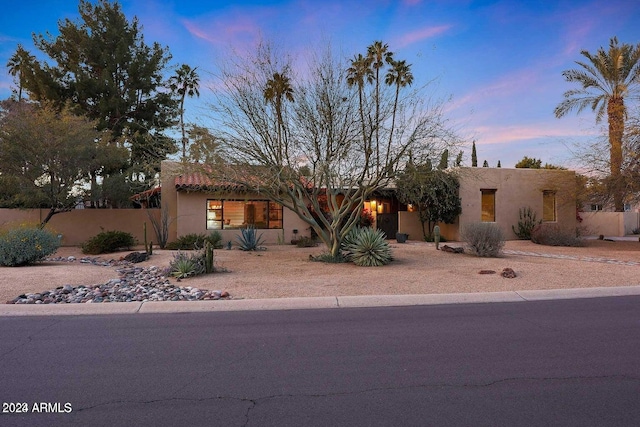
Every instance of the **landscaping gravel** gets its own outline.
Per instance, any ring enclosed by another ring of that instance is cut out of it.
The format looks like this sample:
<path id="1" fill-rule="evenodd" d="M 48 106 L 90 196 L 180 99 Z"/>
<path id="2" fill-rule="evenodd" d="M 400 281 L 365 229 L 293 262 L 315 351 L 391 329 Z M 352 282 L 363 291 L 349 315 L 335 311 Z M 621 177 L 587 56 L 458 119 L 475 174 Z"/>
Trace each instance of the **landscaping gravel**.
<path id="1" fill-rule="evenodd" d="M 224 291 L 217 291 L 203 290 L 193 287 L 182 287 L 171 284 L 164 270 L 154 266 L 146 267 L 138 267 L 127 261 L 119 260 L 112 260 L 106 261 L 95 258 L 83 257 L 78 260 L 73 256 L 64 258 L 51 258 L 46 260 L 53 262 L 77 262 L 99 266 L 112 267 L 117 266 L 116 272 L 119 274 L 119 278 L 110 280 L 106 283 L 86 286 L 84 285 L 74 286 L 67 284 L 45 292 L 23 294 L 6 303 L 11 304 L 38 304 L 130 302 L 165 301 L 186 301 L 230 299 L 230 295 Z"/>

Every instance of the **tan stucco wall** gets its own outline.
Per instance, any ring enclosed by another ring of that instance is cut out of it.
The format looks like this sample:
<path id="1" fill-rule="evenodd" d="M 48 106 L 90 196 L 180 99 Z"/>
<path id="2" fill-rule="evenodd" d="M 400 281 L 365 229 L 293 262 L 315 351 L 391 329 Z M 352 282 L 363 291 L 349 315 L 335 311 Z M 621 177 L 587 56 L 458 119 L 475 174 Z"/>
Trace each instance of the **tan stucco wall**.
<path id="1" fill-rule="evenodd" d="M 537 219 L 542 219 L 543 203 L 542 191 L 548 190 L 556 192 L 556 223 L 569 229 L 576 229 L 576 180 L 574 171 L 538 169 L 480 168 L 460 168 L 460 193 L 462 208 L 462 213 L 459 218 L 460 229 L 469 223 L 481 221 L 481 189 L 496 189 L 495 201 L 496 223 L 501 227 L 507 239 L 518 238 L 512 230 L 512 226 L 517 226 L 519 219 L 519 209 L 529 206 L 536 213 Z"/>
<path id="2" fill-rule="evenodd" d="M 144 235 L 143 224 L 147 222 L 147 241 L 157 241 L 148 213 L 160 218 L 160 209 L 147 210 L 143 209 L 78 209 L 54 215 L 46 225 L 46 229 L 62 235 L 62 246 L 79 246 L 87 240 L 103 231 L 122 231 L 131 233 L 139 243 L 144 243 Z M 46 217 L 49 209 L 31 209 L 27 210 L 13 209 L 0 209 L 0 227 L 10 227 L 22 224 L 37 225 Z"/>
<path id="3" fill-rule="evenodd" d="M 640 227 L 640 212 L 609 212 L 597 211 L 595 212 L 581 212 L 580 215 L 583 220 L 580 225 L 586 235 L 593 235 L 597 236 L 602 235 L 606 237 L 622 237 L 631 234 L 633 230 Z"/>
<path id="4" fill-rule="evenodd" d="M 418 213 L 414 212 L 400 211 L 398 214 L 398 228 L 399 232 L 409 234 L 409 240 L 417 240 L 422 241 L 424 238 L 421 222 L 420 224 Z M 439 223 L 441 234 L 446 240 L 458 240 L 458 223 L 457 222 L 453 224 L 449 224 Z M 428 225 L 429 224 L 425 224 L 425 230 Z"/>

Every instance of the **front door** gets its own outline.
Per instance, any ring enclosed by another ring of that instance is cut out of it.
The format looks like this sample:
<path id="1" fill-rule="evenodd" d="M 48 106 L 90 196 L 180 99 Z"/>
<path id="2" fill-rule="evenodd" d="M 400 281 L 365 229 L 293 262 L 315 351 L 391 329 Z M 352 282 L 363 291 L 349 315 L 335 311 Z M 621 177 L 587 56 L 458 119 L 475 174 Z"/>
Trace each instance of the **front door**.
<path id="1" fill-rule="evenodd" d="M 398 231 L 398 213 L 384 213 L 382 214 L 377 214 L 377 223 L 376 227 L 381 230 L 385 233 L 388 239 L 395 239 L 396 235 Z"/>

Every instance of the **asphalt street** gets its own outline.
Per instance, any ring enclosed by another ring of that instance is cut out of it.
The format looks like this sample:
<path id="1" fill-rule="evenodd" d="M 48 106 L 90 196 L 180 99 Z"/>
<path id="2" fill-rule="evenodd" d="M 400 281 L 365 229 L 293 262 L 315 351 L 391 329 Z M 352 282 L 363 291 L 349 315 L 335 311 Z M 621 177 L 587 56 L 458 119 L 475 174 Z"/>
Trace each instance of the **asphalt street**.
<path id="1" fill-rule="evenodd" d="M 135 426 L 361 426 L 640 426 L 640 296 L 495 303 L 364 308 L 77 316 L 0 317 L 0 426 L 76 425 Z"/>

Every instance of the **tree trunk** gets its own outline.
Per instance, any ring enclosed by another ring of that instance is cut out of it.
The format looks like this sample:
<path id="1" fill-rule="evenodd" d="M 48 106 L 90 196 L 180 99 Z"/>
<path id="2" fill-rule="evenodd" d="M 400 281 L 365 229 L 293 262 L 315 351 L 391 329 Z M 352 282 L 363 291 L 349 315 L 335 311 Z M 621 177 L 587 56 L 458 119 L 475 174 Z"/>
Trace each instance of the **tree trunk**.
<path id="1" fill-rule="evenodd" d="M 612 187 L 615 210 L 617 212 L 622 212 L 624 209 L 624 185 L 622 178 L 621 170 L 623 157 L 622 152 L 622 143 L 624 128 L 624 102 L 622 97 L 612 97 L 608 103 L 609 136 L 610 148 L 610 174 L 612 182 Z"/>

